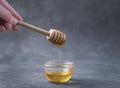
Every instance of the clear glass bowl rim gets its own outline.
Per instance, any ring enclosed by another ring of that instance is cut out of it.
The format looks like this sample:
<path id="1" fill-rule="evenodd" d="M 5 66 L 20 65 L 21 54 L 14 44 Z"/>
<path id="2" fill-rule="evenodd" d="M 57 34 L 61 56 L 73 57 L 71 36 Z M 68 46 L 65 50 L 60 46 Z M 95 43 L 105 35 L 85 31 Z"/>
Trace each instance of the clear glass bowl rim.
<path id="1" fill-rule="evenodd" d="M 67 67 L 65 66 L 70 67 L 68 66 L 73 67 L 74 66 L 74 62 L 69 60 L 52 60 L 48 61 L 44 63 L 44 67 Z"/>

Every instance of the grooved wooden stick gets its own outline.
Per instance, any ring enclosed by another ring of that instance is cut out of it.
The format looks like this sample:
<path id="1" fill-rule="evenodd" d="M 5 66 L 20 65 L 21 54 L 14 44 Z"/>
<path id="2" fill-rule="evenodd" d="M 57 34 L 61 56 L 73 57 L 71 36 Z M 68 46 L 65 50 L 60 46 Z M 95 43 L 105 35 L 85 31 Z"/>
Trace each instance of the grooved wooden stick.
<path id="1" fill-rule="evenodd" d="M 66 34 L 60 31 L 53 29 L 49 29 L 51 30 L 47 31 L 43 29 L 32 25 L 22 21 L 18 21 L 18 23 L 17 24 L 27 28 L 34 31 L 38 32 L 47 36 L 47 39 L 52 43 L 58 46 L 62 46 L 65 42 L 66 38 Z"/>

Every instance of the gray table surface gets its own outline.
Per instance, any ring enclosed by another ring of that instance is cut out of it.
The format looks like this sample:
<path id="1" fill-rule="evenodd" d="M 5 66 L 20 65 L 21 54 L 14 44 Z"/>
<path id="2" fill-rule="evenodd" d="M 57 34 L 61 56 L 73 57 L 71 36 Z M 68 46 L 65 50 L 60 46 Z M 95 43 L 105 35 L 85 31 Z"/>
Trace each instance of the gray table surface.
<path id="1" fill-rule="evenodd" d="M 47 38 L 41 34 L 31 31 L 25 28 L 21 27 L 18 32 L 8 31 L 0 33 L 0 88 L 119 88 L 120 86 L 120 1 L 118 0 L 7 0 L 22 16 L 25 21 L 32 24 L 45 29 L 48 30 L 51 28 L 59 29 L 67 34 L 67 41 L 63 47 L 59 48 L 55 46 L 45 39 Z M 72 60 L 75 64 L 74 72 L 72 78 L 68 83 L 58 84 L 52 83 L 47 80 L 44 74 L 43 63 L 49 60 L 53 60 L 55 59 Z"/>

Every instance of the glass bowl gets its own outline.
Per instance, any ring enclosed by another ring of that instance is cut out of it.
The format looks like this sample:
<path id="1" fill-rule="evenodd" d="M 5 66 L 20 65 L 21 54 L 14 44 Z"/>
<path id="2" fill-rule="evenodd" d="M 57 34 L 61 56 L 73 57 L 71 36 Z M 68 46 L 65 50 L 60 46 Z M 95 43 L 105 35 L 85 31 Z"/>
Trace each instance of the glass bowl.
<path id="1" fill-rule="evenodd" d="M 58 60 L 51 60 L 53 61 L 49 61 L 44 64 L 45 75 L 48 80 L 52 82 L 59 83 L 63 83 L 69 81 L 72 76 L 73 72 L 74 64 L 72 61 Z"/>

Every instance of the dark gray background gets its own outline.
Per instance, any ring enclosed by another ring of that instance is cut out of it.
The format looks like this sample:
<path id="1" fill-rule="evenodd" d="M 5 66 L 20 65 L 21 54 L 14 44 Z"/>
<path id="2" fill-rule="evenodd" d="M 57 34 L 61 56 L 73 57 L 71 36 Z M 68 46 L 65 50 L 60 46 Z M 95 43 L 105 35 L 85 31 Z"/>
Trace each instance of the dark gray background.
<path id="1" fill-rule="evenodd" d="M 63 47 L 59 48 L 47 41 L 45 36 L 41 34 L 35 32 L 22 27 L 20 28 L 18 32 L 9 31 L 0 33 L 0 88 L 64 88 L 119 88 L 120 86 L 120 0 L 7 0 L 22 16 L 24 20 L 29 23 L 48 30 L 51 28 L 55 28 L 61 30 L 67 34 L 67 41 Z M 71 60 L 75 61 L 75 66 L 74 73 L 70 82 L 63 84 L 55 84 L 48 82 L 44 75 L 43 64 L 49 60 L 60 59 Z"/>

